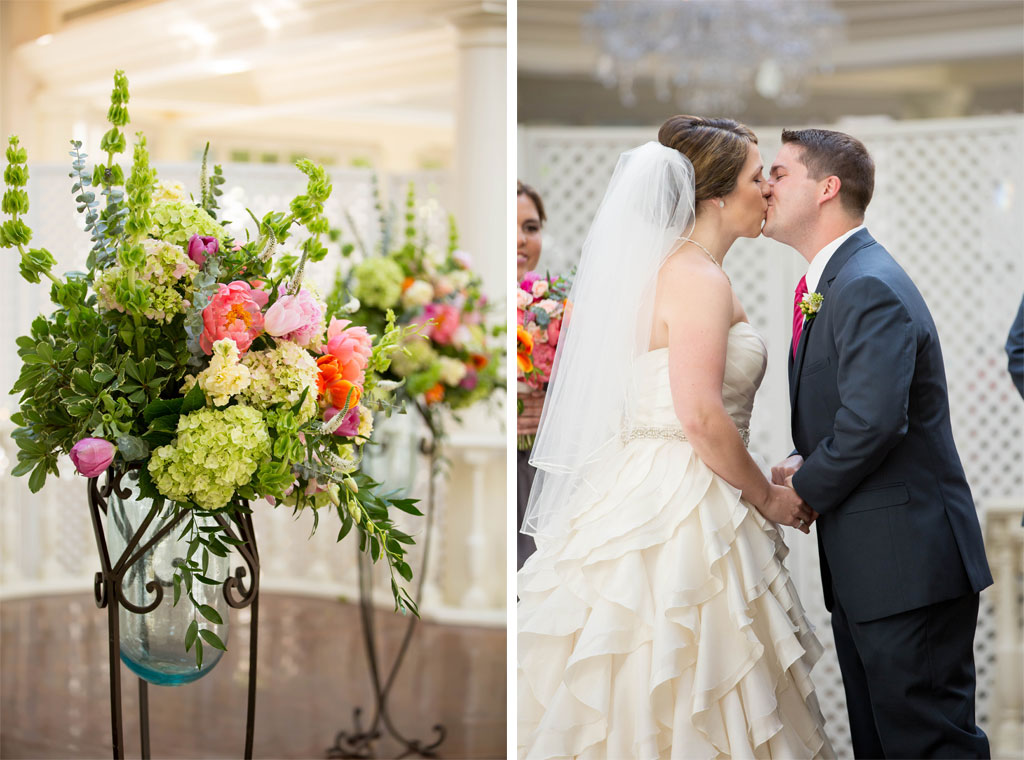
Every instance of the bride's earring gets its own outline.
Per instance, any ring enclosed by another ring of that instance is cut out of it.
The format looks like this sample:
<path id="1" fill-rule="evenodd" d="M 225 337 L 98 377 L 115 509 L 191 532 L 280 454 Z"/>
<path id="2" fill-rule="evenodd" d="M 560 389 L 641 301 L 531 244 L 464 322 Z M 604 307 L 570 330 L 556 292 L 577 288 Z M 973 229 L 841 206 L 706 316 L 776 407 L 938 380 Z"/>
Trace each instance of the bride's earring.
<path id="1" fill-rule="evenodd" d="M 724 208 L 725 207 L 725 203 L 724 200 L 720 200 L 718 205 L 719 205 L 720 208 Z"/>

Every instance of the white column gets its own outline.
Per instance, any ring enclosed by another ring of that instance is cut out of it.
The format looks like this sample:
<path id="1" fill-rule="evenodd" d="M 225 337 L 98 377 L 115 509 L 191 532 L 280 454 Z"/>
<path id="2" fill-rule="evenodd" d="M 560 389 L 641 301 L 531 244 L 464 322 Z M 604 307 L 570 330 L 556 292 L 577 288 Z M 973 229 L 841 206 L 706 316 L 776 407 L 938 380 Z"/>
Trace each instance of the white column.
<path id="1" fill-rule="evenodd" d="M 476 267 L 483 277 L 487 293 L 492 301 L 502 301 L 505 293 L 509 234 L 506 219 L 506 199 L 508 184 L 506 157 L 506 17 L 504 3 L 480 3 L 478 9 L 450 17 L 457 30 L 458 67 L 455 146 L 455 209 L 460 230 L 461 247 L 473 255 Z"/>
<path id="2" fill-rule="evenodd" d="M 466 540 L 468 554 L 469 576 L 469 587 L 463 595 L 461 601 L 461 606 L 470 609 L 481 609 L 491 606 L 485 583 L 485 575 L 488 569 L 489 549 L 488 545 L 485 482 L 485 467 L 494 455 L 493 451 L 481 447 L 464 449 L 461 453 L 461 459 L 471 468 L 472 476 L 471 530 Z"/>

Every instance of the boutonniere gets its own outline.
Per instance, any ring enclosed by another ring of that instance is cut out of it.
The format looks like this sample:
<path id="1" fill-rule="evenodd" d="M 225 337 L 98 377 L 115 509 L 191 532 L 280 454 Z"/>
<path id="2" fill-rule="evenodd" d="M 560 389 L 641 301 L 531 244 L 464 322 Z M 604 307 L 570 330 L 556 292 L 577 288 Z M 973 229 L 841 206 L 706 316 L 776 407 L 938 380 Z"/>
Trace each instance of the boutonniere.
<path id="1" fill-rule="evenodd" d="M 823 302 L 823 295 L 817 292 L 805 293 L 799 305 L 807 321 L 813 320 L 820 309 Z"/>

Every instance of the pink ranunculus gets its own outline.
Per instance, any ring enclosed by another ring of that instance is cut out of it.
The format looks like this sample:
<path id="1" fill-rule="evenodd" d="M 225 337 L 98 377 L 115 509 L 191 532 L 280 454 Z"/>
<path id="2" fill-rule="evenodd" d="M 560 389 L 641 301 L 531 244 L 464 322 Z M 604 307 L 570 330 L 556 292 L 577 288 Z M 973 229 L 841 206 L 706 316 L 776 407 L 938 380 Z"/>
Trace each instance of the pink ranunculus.
<path id="1" fill-rule="evenodd" d="M 105 439 L 95 438 L 85 438 L 78 441 L 72 448 L 69 454 L 78 472 L 86 477 L 97 477 L 106 471 L 113 459 L 116 449 L 114 445 Z"/>
<path id="2" fill-rule="evenodd" d="M 523 279 L 520 283 L 520 288 L 525 291 L 532 294 L 532 287 L 535 282 L 541 279 L 540 275 L 536 272 L 532 271 L 527 271 L 524 276 Z"/>
<path id="3" fill-rule="evenodd" d="M 295 296 L 285 295 L 285 285 L 279 288 L 279 298 L 266 313 L 266 330 L 270 335 L 292 341 L 303 347 L 308 347 L 314 342 L 319 343 L 323 336 L 325 307 L 307 290 L 302 287 Z"/>
<path id="4" fill-rule="evenodd" d="M 207 256 L 216 255 L 219 251 L 219 242 L 216 237 L 208 236 L 201 236 L 197 234 L 193 234 L 189 240 L 188 244 L 187 253 L 188 257 L 200 267 L 203 266 Z"/>
<path id="5" fill-rule="evenodd" d="M 353 437 L 357 434 L 359 425 L 361 419 L 358 406 L 354 406 L 349 411 L 339 427 L 334 431 L 334 435 L 345 437 Z M 325 409 L 323 416 L 324 422 L 329 422 L 340 410 L 336 407 L 330 406 Z"/>
<path id="6" fill-rule="evenodd" d="M 445 345 L 450 344 L 454 335 L 460 324 L 459 309 L 456 305 L 431 303 L 426 306 L 419 322 L 434 321 L 428 332 L 429 337 L 438 344 Z"/>
<path id="7" fill-rule="evenodd" d="M 531 288 L 531 292 L 535 298 L 540 298 L 547 294 L 548 290 L 548 281 L 541 279 L 539 279 L 532 284 Z"/>
<path id="8" fill-rule="evenodd" d="M 207 355 L 212 354 L 213 343 L 221 339 L 228 338 L 234 341 L 240 353 L 247 351 L 254 339 L 263 331 L 264 319 L 259 306 L 252 294 L 252 289 L 249 284 L 243 281 L 234 281 L 229 284 L 219 284 L 217 292 L 203 311 L 204 330 L 200 338 L 200 346 Z"/>
<path id="9" fill-rule="evenodd" d="M 343 377 L 351 382 L 362 385 L 364 377 L 364 372 L 372 353 L 372 338 L 364 326 L 352 326 L 349 320 L 332 318 L 327 330 L 327 343 L 319 348 L 322 353 L 328 353 L 336 357 L 341 368 Z"/>

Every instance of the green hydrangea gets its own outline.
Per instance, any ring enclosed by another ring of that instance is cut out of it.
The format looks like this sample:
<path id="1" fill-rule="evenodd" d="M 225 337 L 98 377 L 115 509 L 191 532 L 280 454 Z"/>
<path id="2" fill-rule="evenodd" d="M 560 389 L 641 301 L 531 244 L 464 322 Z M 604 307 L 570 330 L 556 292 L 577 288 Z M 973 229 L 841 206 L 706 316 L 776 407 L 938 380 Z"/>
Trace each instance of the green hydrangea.
<path id="1" fill-rule="evenodd" d="M 406 377 L 416 372 L 429 368 L 438 361 L 438 355 L 431 346 L 429 340 L 422 336 L 414 336 L 402 343 L 402 347 L 392 353 L 391 364 L 391 370 L 400 377 Z"/>
<path id="2" fill-rule="evenodd" d="M 251 380 L 247 388 L 240 393 L 239 399 L 259 409 L 265 409 L 275 404 L 284 403 L 291 406 L 298 402 L 304 390 L 309 389 L 296 417 L 299 424 L 312 419 L 318 411 L 317 399 L 318 393 L 317 383 L 318 369 L 315 358 L 307 351 L 292 341 L 278 340 L 275 348 L 258 351 L 249 351 L 241 362 L 249 368 Z"/>
<path id="3" fill-rule="evenodd" d="M 381 309 L 391 308 L 396 306 L 401 296 L 404 273 L 398 263 L 387 257 L 375 257 L 363 261 L 354 267 L 353 274 L 355 280 L 353 295 L 364 305 Z"/>
<path id="4" fill-rule="evenodd" d="M 142 242 L 145 258 L 141 269 L 136 271 L 134 287 L 124 266 L 117 265 L 105 271 L 96 279 L 95 287 L 100 305 L 105 309 L 125 312 L 128 304 L 135 301 L 132 297 L 132 289 L 141 287 L 146 290 L 145 306 L 139 313 L 148 319 L 169 323 L 175 315 L 183 312 L 185 299 L 191 298 L 194 277 L 198 272 L 198 267 L 185 253 L 183 247 L 160 240 L 147 239 Z"/>
<path id="5" fill-rule="evenodd" d="M 193 234 L 216 237 L 222 245 L 227 236 L 226 230 L 203 209 L 185 200 L 166 199 L 155 202 L 150 212 L 152 224 L 149 235 L 182 246 L 187 246 L 189 240 Z"/>
<path id="6" fill-rule="evenodd" d="M 270 438 L 261 413 L 250 406 L 234 405 L 224 409 L 204 408 L 179 417 L 176 440 L 171 444 L 159 447 L 153 451 L 148 467 L 157 488 L 165 497 L 177 501 L 191 500 L 201 508 L 217 509 L 228 503 L 237 488 L 248 484 L 260 463 L 270 456 Z"/>

